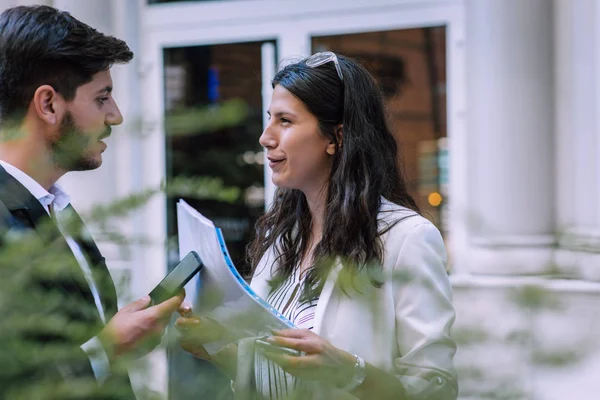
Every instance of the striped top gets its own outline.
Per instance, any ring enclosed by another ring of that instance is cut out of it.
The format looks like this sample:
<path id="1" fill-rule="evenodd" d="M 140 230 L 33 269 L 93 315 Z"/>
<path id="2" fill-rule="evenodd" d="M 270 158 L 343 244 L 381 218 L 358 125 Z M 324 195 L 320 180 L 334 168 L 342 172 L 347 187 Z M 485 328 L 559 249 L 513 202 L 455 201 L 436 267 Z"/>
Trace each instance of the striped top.
<path id="1" fill-rule="evenodd" d="M 310 300 L 301 300 L 306 273 L 301 275 L 297 268 L 282 284 L 268 295 L 267 301 L 292 322 L 297 328 L 312 330 L 314 325 L 314 320 L 318 297 Z M 255 358 L 255 365 L 256 389 L 262 399 L 277 399 L 288 398 L 301 389 L 300 384 L 293 376 L 287 373 L 275 363 L 269 360 L 257 350 Z"/>
<path id="2" fill-rule="evenodd" d="M 314 299 L 300 301 L 304 286 L 304 281 L 306 277 L 306 273 L 301 274 L 297 269 L 280 286 L 269 294 L 266 301 L 280 312 L 300 329 L 313 329 L 313 324 L 318 297 Z"/>

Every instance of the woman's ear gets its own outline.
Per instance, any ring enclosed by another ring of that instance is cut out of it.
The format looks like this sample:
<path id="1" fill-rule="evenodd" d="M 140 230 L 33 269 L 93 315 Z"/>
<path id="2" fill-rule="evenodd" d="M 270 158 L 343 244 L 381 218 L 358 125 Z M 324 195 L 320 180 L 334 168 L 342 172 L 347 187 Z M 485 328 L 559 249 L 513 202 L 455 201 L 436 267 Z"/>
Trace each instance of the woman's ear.
<path id="1" fill-rule="evenodd" d="M 335 129 L 335 133 L 338 145 L 336 146 L 334 142 L 330 142 L 328 145 L 327 150 L 326 150 L 329 155 L 333 155 L 337 152 L 337 148 L 342 148 L 343 138 L 343 124 L 339 124 Z"/>
<path id="2" fill-rule="evenodd" d="M 338 143 L 338 147 L 341 148 L 343 143 L 343 124 L 339 124 L 336 128 L 336 130 L 335 132 Z"/>

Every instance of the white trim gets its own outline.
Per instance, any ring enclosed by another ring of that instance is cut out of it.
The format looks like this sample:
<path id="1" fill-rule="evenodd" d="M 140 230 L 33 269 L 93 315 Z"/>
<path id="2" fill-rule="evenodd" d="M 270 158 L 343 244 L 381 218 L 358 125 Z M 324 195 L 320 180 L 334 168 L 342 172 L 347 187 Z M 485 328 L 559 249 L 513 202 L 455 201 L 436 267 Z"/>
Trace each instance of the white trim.
<path id="1" fill-rule="evenodd" d="M 578 251 L 594 253 L 600 253 L 600 228 L 584 228 L 581 227 L 577 228 L 573 228 L 567 229 L 559 235 L 559 244 L 561 249 L 572 251 Z"/>
<path id="2" fill-rule="evenodd" d="M 595 109 L 594 116 L 595 144 L 595 155 L 592 168 L 595 169 L 595 175 L 596 181 L 591 183 L 589 188 L 595 190 L 596 208 L 596 220 L 593 222 L 596 227 L 600 228 L 600 141 L 600 4 L 594 1 L 594 16 L 593 47 L 592 51 L 594 55 L 594 64 L 592 74 L 594 81 L 594 87 Z"/>
<path id="3" fill-rule="evenodd" d="M 579 251 L 574 251 L 560 248 L 562 249 L 556 249 L 554 258 L 556 267 L 556 269 L 562 272 L 564 271 L 580 279 L 591 281 L 600 281 L 600 259 L 600 253 L 594 253 Z"/>
<path id="4" fill-rule="evenodd" d="M 163 130 L 164 100 L 163 84 L 156 86 L 154 91 L 142 92 L 141 101 L 141 137 L 139 141 L 141 155 L 141 189 L 158 189 L 165 178 L 166 157 L 165 152 L 165 138 Z M 149 293 L 153 287 L 161 281 L 165 274 L 167 263 L 166 234 L 166 197 L 162 192 L 152 198 L 140 211 L 139 228 L 148 244 L 141 246 L 139 257 L 141 264 L 135 267 L 143 269 L 144 278 L 136 286 L 136 292 L 140 295 Z M 135 378 L 146 389 L 150 388 L 166 395 L 168 391 L 168 366 L 165 349 L 159 349 L 138 360 Z M 141 60 L 139 71 L 142 88 L 146 88 L 156 82 L 162 82 L 162 48 L 153 47 L 152 43 L 144 42 L 142 34 L 142 55 L 148 58 Z M 147 376 L 141 371 L 151 368 Z M 150 377 L 152 381 L 143 381 Z M 150 59 L 151 63 L 146 62 Z"/>
<path id="5" fill-rule="evenodd" d="M 404 9 L 398 6 L 378 12 L 376 8 L 369 8 L 369 11 L 351 13 L 349 12 L 342 16 L 319 15 L 313 18 L 300 18 L 295 16 L 289 20 L 275 19 L 252 21 L 244 20 L 238 21 L 232 26 L 220 24 L 213 26 L 196 22 L 192 24 L 178 23 L 167 30 L 155 27 L 147 30 L 148 41 L 166 47 L 198 45 L 271 40 L 284 36 L 306 37 L 328 35 L 347 34 L 378 31 L 416 28 L 427 26 L 437 26 L 451 24 L 455 24 L 461 20 L 457 6 L 445 6 Z M 290 55 L 308 55 L 309 49 L 299 48 Z"/>
<path id="6" fill-rule="evenodd" d="M 302 26 L 310 36 L 320 36 L 382 31 L 430 27 L 451 24 L 452 20 L 456 13 L 456 8 L 448 6 L 426 9 L 409 9 L 391 8 L 383 12 L 376 12 L 349 14 L 344 16 L 343 18 L 338 16 L 327 19 L 323 17 L 308 19 L 302 21 Z"/>
<path id="7" fill-rule="evenodd" d="M 276 57 L 276 49 L 274 43 L 266 42 L 261 47 L 261 57 L 262 61 L 261 65 L 262 71 L 262 89 L 263 115 L 263 130 L 265 129 L 268 123 L 268 117 L 266 113 L 269 107 L 273 91 L 271 83 L 275 75 L 277 62 Z M 267 210 L 271 205 L 274 194 L 276 188 L 272 181 L 272 171 L 267 164 L 269 164 L 266 153 L 264 151 L 264 180 L 265 184 L 264 191 L 265 210 Z"/>
<path id="8" fill-rule="evenodd" d="M 164 100 L 164 92 L 163 85 L 160 85 L 142 96 L 142 130 L 141 151 L 143 155 L 142 160 L 142 188 L 147 189 L 158 189 L 165 178 L 166 157 L 165 150 L 165 137 L 163 129 Z M 144 254 L 146 279 L 144 283 L 147 292 L 164 277 L 167 263 L 167 257 L 165 245 L 166 227 L 166 198 L 164 194 L 158 194 L 149 201 L 143 210 L 145 228 L 144 232 L 150 243 L 145 249 Z M 142 77 L 145 88 L 157 82 L 162 82 L 162 48 L 146 46 L 144 54 L 154 54 L 153 63 Z"/>
<path id="9" fill-rule="evenodd" d="M 549 279 L 538 277 L 522 277 L 512 276 L 508 277 L 495 275 L 483 276 L 462 274 L 464 275 L 450 276 L 451 283 L 454 288 L 489 288 L 510 289 L 521 288 L 525 286 L 534 286 L 545 290 L 557 292 L 580 293 L 600 293 L 600 282 L 591 282 L 579 280 Z"/>
<path id="10" fill-rule="evenodd" d="M 471 246 L 469 249 L 469 267 L 468 272 L 473 274 L 490 275 L 535 275 L 544 274 L 553 271 L 555 266 L 554 257 L 554 249 L 550 247 L 537 247 L 533 246 L 523 247 L 489 247 Z"/>
<path id="11" fill-rule="evenodd" d="M 249 34 L 245 29 L 250 27 L 245 26 L 243 30 L 241 26 L 234 29 L 226 27 L 219 27 L 209 28 L 202 26 L 195 26 L 188 29 L 184 29 L 169 31 L 153 31 L 146 33 L 149 43 L 153 43 L 161 48 L 195 46 L 250 42 L 269 41 L 277 39 L 277 35 L 273 32 L 275 28 L 283 29 L 285 24 L 265 24 L 256 27 L 252 27 L 253 32 Z"/>
<path id="12" fill-rule="evenodd" d="M 451 254 L 450 267 L 455 274 L 467 269 L 469 255 L 468 248 L 469 236 L 468 221 L 469 217 L 468 156 L 468 143 L 466 109 L 467 105 L 466 92 L 467 77 L 466 72 L 466 42 L 465 11 L 464 7 L 457 7 L 452 14 L 446 30 L 447 38 L 447 113 L 448 135 L 449 179 L 448 233 L 448 246 Z"/>
<path id="13" fill-rule="evenodd" d="M 294 1 L 286 0 L 283 8 L 281 0 L 246 0 L 242 1 L 230 1 L 207 3 L 184 3 L 149 5 L 145 7 L 145 13 L 143 17 L 151 30 L 170 30 L 175 28 L 199 25 L 210 28 L 226 25 L 234 26 L 240 23 L 247 24 L 263 24 L 267 21 L 278 20 L 288 22 L 322 17 L 327 18 L 333 14 L 340 20 L 345 19 L 349 13 L 364 15 L 372 12 L 383 13 L 399 9 L 405 11 L 432 9 L 448 6 L 462 5 L 462 0 L 354 0 L 350 2 L 343 0 L 312 0 Z"/>
<path id="14" fill-rule="evenodd" d="M 503 247 L 521 248 L 524 247 L 549 247 L 556 244 L 556 239 L 554 235 L 503 235 L 499 236 L 473 237 L 470 242 L 477 246 L 494 248 Z"/>

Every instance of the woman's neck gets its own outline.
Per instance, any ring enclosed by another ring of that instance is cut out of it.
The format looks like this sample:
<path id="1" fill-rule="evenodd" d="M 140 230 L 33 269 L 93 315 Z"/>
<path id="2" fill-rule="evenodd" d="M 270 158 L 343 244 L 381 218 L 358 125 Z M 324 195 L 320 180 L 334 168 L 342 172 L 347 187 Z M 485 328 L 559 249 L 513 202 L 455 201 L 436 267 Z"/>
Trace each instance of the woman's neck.
<path id="1" fill-rule="evenodd" d="M 309 268 L 312 266 L 314 248 L 321 240 L 323 233 L 327 193 L 326 189 L 318 191 L 311 193 L 305 193 L 306 199 L 311 217 L 311 229 L 302 259 L 299 266 L 300 272 L 302 274 Z"/>
<path id="2" fill-rule="evenodd" d="M 314 243 L 320 241 L 323 232 L 325 213 L 325 205 L 327 197 L 327 189 L 317 191 L 309 195 L 305 194 L 311 218 L 311 235 L 310 242 Z"/>

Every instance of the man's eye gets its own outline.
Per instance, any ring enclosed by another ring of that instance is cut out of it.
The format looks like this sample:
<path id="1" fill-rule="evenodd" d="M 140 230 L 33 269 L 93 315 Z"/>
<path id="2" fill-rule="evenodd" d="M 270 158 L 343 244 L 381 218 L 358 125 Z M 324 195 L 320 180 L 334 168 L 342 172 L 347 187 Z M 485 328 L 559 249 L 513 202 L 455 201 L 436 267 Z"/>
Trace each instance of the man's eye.
<path id="1" fill-rule="evenodd" d="M 108 97 L 102 97 L 97 99 L 100 105 L 104 105 L 105 102 L 108 101 Z"/>
<path id="2" fill-rule="evenodd" d="M 291 123 L 291 121 L 289 119 L 285 118 L 281 118 L 281 122 L 284 123 Z"/>

